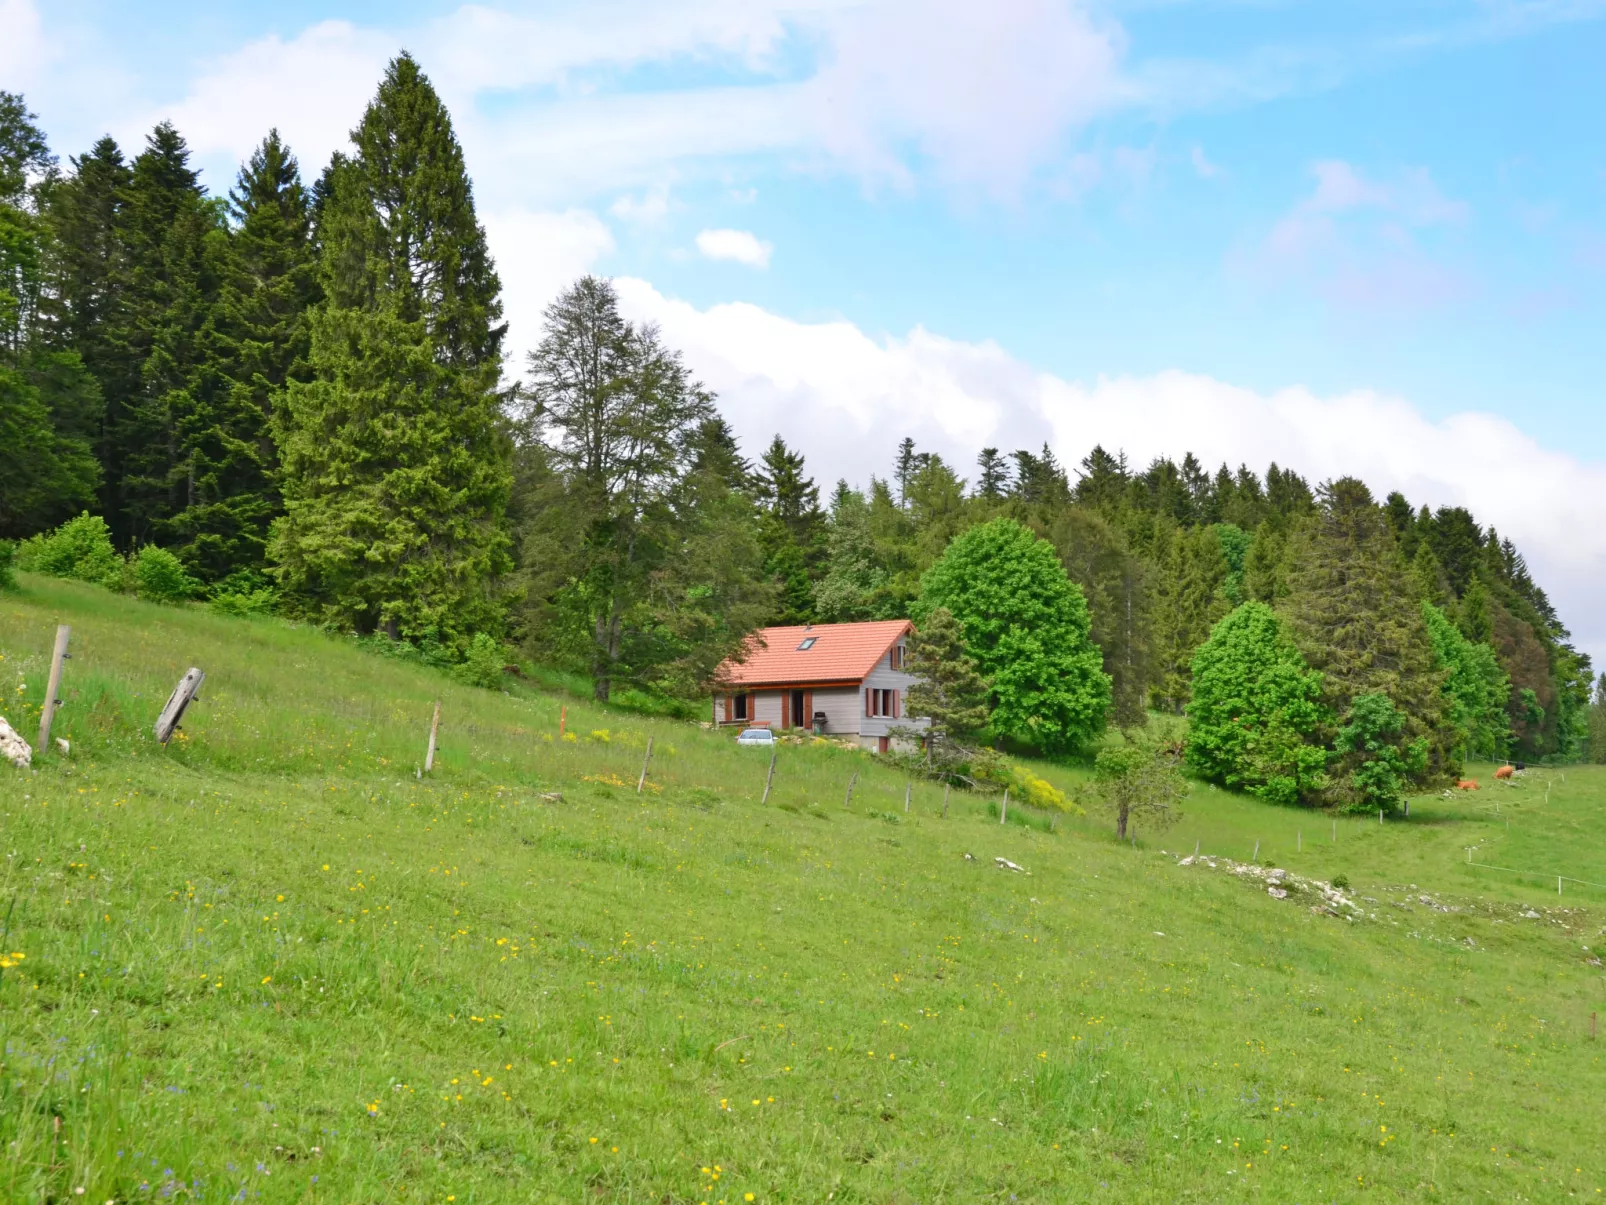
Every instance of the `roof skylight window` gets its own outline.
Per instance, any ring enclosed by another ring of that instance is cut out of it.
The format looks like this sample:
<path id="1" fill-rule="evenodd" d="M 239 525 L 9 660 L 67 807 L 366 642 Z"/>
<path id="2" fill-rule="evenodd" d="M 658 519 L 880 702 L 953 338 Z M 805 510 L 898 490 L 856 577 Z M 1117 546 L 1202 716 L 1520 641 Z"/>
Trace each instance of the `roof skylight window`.
<path id="1" fill-rule="evenodd" d="M 798 647 L 798 651 L 805 651 L 813 647 L 818 637 L 811 636 L 804 639 Z"/>

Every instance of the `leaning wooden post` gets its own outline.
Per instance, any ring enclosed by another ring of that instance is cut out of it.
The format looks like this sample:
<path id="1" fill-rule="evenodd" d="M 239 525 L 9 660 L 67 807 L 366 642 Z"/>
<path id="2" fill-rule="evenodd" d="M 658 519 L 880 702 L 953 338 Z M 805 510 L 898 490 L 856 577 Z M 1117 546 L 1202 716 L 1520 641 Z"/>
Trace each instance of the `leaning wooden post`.
<path id="1" fill-rule="evenodd" d="M 438 700 L 434 705 L 433 716 L 430 729 L 424 766 L 424 772 L 428 773 L 432 771 L 433 762 L 437 745 L 438 728 L 440 716 L 440 704 Z"/>
<path id="2" fill-rule="evenodd" d="M 846 791 L 844 803 L 844 808 L 850 805 L 853 792 L 857 777 L 857 771 L 854 771 L 850 778 Z"/>
<path id="3" fill-rule="evenodd" d="M 946 819 L 948 814 L 949 800 L 949 796 L 951 785 L 945 781 L 942 815 L 942 819 Z"/>
<path id="4" fill-rule="evenodd" d="M 1009 789 L 1007 785 L 1002 799 L 1000 811 L 1000 821 L 1001 825 L 1005 823 L 1007 816 L 1007 807 L 1009 796 Z"/>
<path id="5" fill-rule="evenodd" d="M 181 720 L 188 706 L 195 698 L 205 678 L 204 672 L 195 667 L 191 667 L 175 688 L 155 723 L 154 730 L 158 740 L 164 747 L 168 744 L 172 736 L 178 729 Z"/>
<path id="6" fill-rule="evenodd" d="M 642 793 L 647 775 L 653 748 L 653 737 L 649 736 L 642 768 L 640 774 L 636 791 L 638 795 Z"/>
<path id="7" fill-rule="evenodd" d="M 564 738 L 566 723 L 566 703 L 560 707 L 560 715 L 559 738 L 560 742 Z"/>
<path id="8" fill-rule="evenodd" d="M 68 657 L 67 649 L 70 630 L 69 625 L 58 625 L 48 679 L 47 692 L 42 711 L 36 752 L 43 754 L 48 751 L 50 732 L 55 712 L 61 701 L 58 697 L 62 681 L 63 663 Z"/>
<path id="9" fill-rule="evenodd" d="M 772 750 L 772 756 L 769 764 L 764 791 L 760 804 L 766 804 L 771 791 L 778 753 L 778 750 Z"/>
<path id="10" fill-rule="evenodd" d="M 910 810 L 910 801 L 912 786 L 912 782 L 906 780 L 905 805 L 905 809 L 906 815 Z"/>

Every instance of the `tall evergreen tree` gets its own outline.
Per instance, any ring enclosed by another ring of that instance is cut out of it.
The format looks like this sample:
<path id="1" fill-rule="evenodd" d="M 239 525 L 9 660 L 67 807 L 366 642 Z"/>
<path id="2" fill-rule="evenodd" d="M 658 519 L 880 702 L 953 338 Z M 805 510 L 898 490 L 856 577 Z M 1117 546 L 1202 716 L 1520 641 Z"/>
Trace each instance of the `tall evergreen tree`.
<path id="1" fill-rule="evenodd" d="M 29 534 L 61 521 L 92 498 L 99 473 L 89 449 L 98 394 L 75 352 L 52 347 L 43 309 L 48 300 L 49 229 L 37 212 L 28 177 L 54 169 L 44 136 L 20 96 L 0 91 L 0 538 Z"/>
<path id="2" fill-rule="evenodd" d="M 1350 477 L 1323 485 L 1317 521 L 1301 527 L 1295 536 L 1289 594 L 1280 609 L 1287 619 L 1291 635 L 1313 669 L 1323 673 L 1323 701 L 1340 723 L 1349 724 L 1351 704 L 1360 696 L 1385 695 L 1405 717 L 1399 731 L 1389 730 L 1388 739 L 1404 752 L 1425 739 L 1428 759 L 1423 772 L 1430 778 L 1444 774 L 1452 764 L 1457 735 L 1449 720 L 1443 687 L 1448 672 L 1437 668 L 1426 625 L 1388 520 L 1363 483 Z M 1356 744 L 1341 751 L 1332 769 L 1335 798 L 1353 804 L 1360 790 L 1351 777 L 1376 752 Z"/>
<path id="3" fill-rule="evenodd" d="M 1122 729 L 1144 725 L 1153 663 L 1152 589 L 1144 563 L 1130 552 L 1122 532 L 1095 510 L 1076 506 L 1063 511 L 1049 533 L 1070 579 L 1082 588 L 1090 613 L 1090 639 L 1102 651 L 1102 667 L 1112 684 L 1112 721 Z"/>
<path id="4" fill-rule="evenodd" d="M 330 623 L 413 638 L 434 634 L 459 643 L 474 631 L 496 631 L 503 620 L 502 577 L 512 565 L 505 519 L 511 484 L 511 451 L 498 396 L 504 332 L 497 279 L 475 211 L 461 150 L 444 105 L 414 60 L 405 53 L 393 61 L 353 137 L 356 154 L 334 165 L 322 215 L 320 266 L 325 297 L 311 318 L 308 380 L 291 380 L 276 419 L 283 469 L 284 516 L 276 524 L 270 548 L 280 582 L 297 607 Z"/>
<path id="5" fill-rule="evenodd" d="M 982 450 L 978 457 L 978 477 L 976 491 L 976 497 L 990 501 L 999 501 L 1004 497 L 1008 484 L 1008 469 L 1004 458 L 996 447 L 989 447 Z"/>
<path id="6" fill-rule="evenodd" d="M 815 617 L 811 571 L 820 559 L 821 523 L 818 488 L 807 475 L 803 455 L 789 448 L 777 434 L 761 459 L 756 476 L 757 496 L 766 516 L 759 535 L 766 554 L 766 575 L 778 585 L 779 610 L 775 622 L 793 624 L 812 622 Z"/>
<path id="7" fill-rule="evenodd" d="M 276 398 L 296 372 L 304 376 L 308 342 L 308 312 L 318 295 L 316 264 L 312 253 L 309 202 L 295 159 L 273 130 L 242 168 L 229 202 L 235 228 L 224 258 L 220 292 L 209 330 L 226 379 L 194 400 L 179 427 L 188 480 L 186 506 L 166 525 L 189 569 L 203 581 L 217 581 L 236 571 L 255 572 L 264 564 L 268 528 L 282 508 L 276 480 L 277 454 L 270 428 Z"/>

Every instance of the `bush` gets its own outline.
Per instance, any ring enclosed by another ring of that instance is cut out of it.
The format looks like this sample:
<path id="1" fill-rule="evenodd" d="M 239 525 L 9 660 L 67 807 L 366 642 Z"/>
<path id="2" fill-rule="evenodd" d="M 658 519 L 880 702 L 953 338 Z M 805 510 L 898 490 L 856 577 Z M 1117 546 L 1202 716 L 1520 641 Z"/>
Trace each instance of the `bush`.
<path id="1" fill-rule="evenodd" d="M 1217 623 L 1193 659 L 1187 761 L 1199 776 L 1277 803 L 1292 804 L 1325 786 L 1326 751 L 1316 739 L 1327 715 L 1321 703 L 1322 676 L 1311 669 L 1286 635 L 1276 614 L 1261 602 L 1245 603 Z"/>
<path id="2" fill-rule="evenodd" d="M 1084 810 L 1050 783 L 1034 774 L 1029 770 L 992 749 L 984 748 L 977 751 L 969 765 L 970 776 L 977 781 L 1008 788 L 1013 801 L 1043 810 L 1051 810 L 1080 815 Z"/>
<path id="3" fill-rule="evenodd" d="M 490 689 L 501 687 L 504 669 L 504 659 L 502 647 L 494 638 L 483 632 L 475 635 L 469 645 L 462 664 L 456 667 L 456 676 L 468 684 Z"/>
<path id="4" fill-rule="evenodd" d="M 21 544 L 15 561 L 19 568 L 59 577 L 90 581 L 116 589 L 122 587 L 124 563 L 112 545 L 109 529 L 103 519 L 86 511 L 63 524 L 53 532 L 32 537 Z"/>
<path id="5" fill-rule="evenodd" d="M 135 592 L 143 600 L 169 604 L 181 602 L 193 596 L 197 590 L 197 583 L 189 577 L 179 559 L 167 549 L 148 544 L 139 553 L 134 562 L 133 572 Z"/>
<path id="6" fill-rule="evenodd" d="M 1352 763 L 1347 783 L 1351 810 L 1370 811 L 1374 809 L 1396 810 L 1402 802 L 1404 786 L 1425 768 L 1428 755 L 1428 740 L 1422 736 L 1411 742 L 1404 739 L 1407 717 L 1385 693 L 1369 693 L 1355 697 L 1345 726 L 1338 732 L 1337 747 Z"/>
<path id="7" fill-rule="evenodd" d="M 13 570 L 16 551 L 15 542 L 8 540 L 0 540 L 0 590 L 9 589 L 15 589 L 17 585 Z"/>
<path id="8" fill-rule="evenodd" d="M 209 605 L 211 609 L 223 614 L 238 616 L 269 614 L 277 609 L 279 597 L 269 580 L 258 571 L 248 570 L 237 570 L 213 585 Z"/>

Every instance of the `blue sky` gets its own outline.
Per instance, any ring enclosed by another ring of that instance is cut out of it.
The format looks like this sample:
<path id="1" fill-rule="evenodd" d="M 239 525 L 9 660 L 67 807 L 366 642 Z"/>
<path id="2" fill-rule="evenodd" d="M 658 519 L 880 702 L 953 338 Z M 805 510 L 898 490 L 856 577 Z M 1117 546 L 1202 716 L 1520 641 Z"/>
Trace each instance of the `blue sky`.
<path id="1" fill-rule="evenodd" d="M 1072 462 L 1097 438 L 1143 458 L 1195 448 L 1211 459 L 1281 460 L 1317 478 L 1348 471 L 1427 503 L 1465 502 L 1521 543 L 1587 648 L 1606 654 L 1606 623 L 1592 613 L 1606 576 L 1606 420 L 1597 401 L 1606 364 L 1606 71 L 1606 0 L 993 0 L 661 0 L 657 3 L 125 3 L 0 0 L 0 87 L 24 90 L 64 156 L 108 129 L 133 148 L 155 119 L 172 117 L 219 188 L 270 124 L 282 128 L 313 174 L 354 124 L 389 54 L 410 47 L 453 106 L 505 285 L 515 348 L 538 339 L 541 306 L 581 270 L 615 275 L 633 314 L 658 322 L 719 394 L 749 446 L 778 430 L 804 448 L 821 479 L 883 472 L 904 433 L 968 466 L 978 446 L 1051 443 Z"/>

